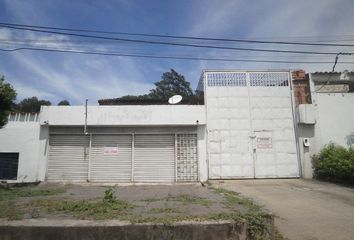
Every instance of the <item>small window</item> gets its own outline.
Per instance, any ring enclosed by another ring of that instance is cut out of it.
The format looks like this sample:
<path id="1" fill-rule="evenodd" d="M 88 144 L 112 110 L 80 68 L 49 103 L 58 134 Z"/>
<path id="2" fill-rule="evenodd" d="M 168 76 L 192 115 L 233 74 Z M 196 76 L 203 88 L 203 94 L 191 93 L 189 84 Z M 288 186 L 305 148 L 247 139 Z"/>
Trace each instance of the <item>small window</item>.
<path id="1" fill-rule="evenodd" d="M 18 165 L 19 153 L 6 153 L 0 152 L 0 180 L 15 180 L 17 179 Z"/>

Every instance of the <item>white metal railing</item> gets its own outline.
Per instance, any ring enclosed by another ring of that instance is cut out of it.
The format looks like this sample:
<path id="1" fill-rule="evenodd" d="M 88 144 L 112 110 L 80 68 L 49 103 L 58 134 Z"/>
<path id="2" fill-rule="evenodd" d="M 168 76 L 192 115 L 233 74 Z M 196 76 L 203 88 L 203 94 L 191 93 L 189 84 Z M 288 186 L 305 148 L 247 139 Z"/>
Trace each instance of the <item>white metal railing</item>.
<path id="1" fill-rule="evenodd" d="M 31 113 L 17 112 L 13 112 L 9 114 L 8 118 L 8 122 L 38 122 L 39 120 L 39 113 Z"/>
<path id="2" fill-rule="evenodd" d="M 283 71 L 284 72 L 270 71 L 258 71 L 252 72 L 228 71 L 204 71 L 199 81 L 197 90 L 202 91 L 205 83 L 209 87 L 228 87 L 226 86 L 235 87 L 247 87 L 247 81 L 249 81 L 249 87 L 285 87 L 289 86 L 290 78 L 289 72 Z"/>

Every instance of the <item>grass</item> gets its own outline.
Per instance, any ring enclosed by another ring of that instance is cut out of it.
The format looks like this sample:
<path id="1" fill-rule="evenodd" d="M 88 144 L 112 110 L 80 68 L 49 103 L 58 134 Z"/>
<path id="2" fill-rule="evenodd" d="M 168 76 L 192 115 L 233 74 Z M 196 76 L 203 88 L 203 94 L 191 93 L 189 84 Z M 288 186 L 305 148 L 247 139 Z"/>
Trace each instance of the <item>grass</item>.
<path id="1" fill-rule="evenodd" d="M 115 195 L 115 193 L 112 187 L 110 187 L 105 190 L 102 200 L 65 200 L 43 199 L 38 200 L 30 203 L 30 207 L 35 208 L 43 208 L 50 213 L 57 213 L 62 212 L 72 214 L 76 217 L 82 219 L 94 219 L 98 220 L 118 218 L 122 216 L 126 215 L 136 206 L 128 202 L 118 199 Z"/>
<path id="2" fill-rule="evenodd" d="M 183 212 L 179 209 L 175 208 L 153 208 L 148 211 L 151 213 L 181 213 Z"/>
<path id="3" fill-rule="evenodd" d="M 174 196 L 170 195 L 165 198 L 151 198 L 145 199 L 142 201 L 148 202 L 167 201 L 171 201 L 180 202 L 184 205 L 193 204 L 200 205 L 208 207 L 208 206 L 212 205 L 212 201 L 208 200 L 208 199 L 195 196 L 187 194 L 183 194 L 183 195 Z"/>
<path id="4" fill-rule="evenodd" d="M 250 235 L 257 239 L 259 238 L 258 234 L 263 233 L 269 229 L 267 221 L 271 216 L 271 214 L 263 210 L 260 206 L 255 203 L 250 199 L 242 196 L 239 193 L 221 188 L 211 188 L 216 193 L 223 195 L 224 199 L 221 203 L 226 207 L 232 209 L 235 207 L 240 205 L 246 208 L 248 210 L 246 212 L 241 214 L 236 211 L 234 211 L 230 214 L 226 214 L 226 216 L 220 215 L 216 216 L 220 219 L 227 218 L 237 221 L 246 221 L 248 224 L 248 231 Z"/>
<path id="5" fill-rule="evenodd" d="M 50 214 L 54 214 L 61 213 L 68 214 L 80 219 L 92 219 L 96 220 L 113 219 L 126 220 L 132 223 L 158 223 L 168 225 L 172 225 L 177 222 L 184 221 L 208 221 L 231 220 L 240 223 L 246 223 L 248 227 L 248 235 L 255 239 L 263 239 L 262 236 L 268 235 L 271 228 L 270 224 L 272 216 L 251 200 L 243 197 L 239 194 L 235 192 L 220 188 L 207 187 L 212 191 L 222 196 L 222 200 L 218 202 L 228 209 L 226 212 L 212 213 L 207 213 L 199 215 L 195 215 L 191 214 L 182 207 L 168 207 L 168 202 L 178 202 L 185 206 L 192 205 L 200 205 L 206 207 L 211 207 L 215 202 L 205 198 L 188 194 L 176 195 L 178 196 L 169 195 L 164 198 L 151 198 L 142 200 L 148 202 L 161 202 L 165 206 L 153 208 L 142 214 L 134 213 L 133 210 L 136 206 L 117 197 L 113 188 L 107 188 L 101 199 L 90 200 L 50 199 L 44 197 L 65 192 L 64 188 L 37 189 L 39 187 L 23 187 L 6 190 L 0 188 L 0 218 L 6 218 L 10 220 L 14 220 L 21 219 L 25 212 L 34 218 L 39 216 L 39 212 L 45 211 Z M 36 196 L 44 196 L 43 198 L 34 200 L 24 205 L 18 205 L 17 200 L 23 197 L 33 197 Z M 281 235 L 275 231 L 275 239 L 282 239 Z M 150 214 L 160 214 L 159 216 Z"/>
<path id="6" fill-rule="evenodd" d="M 0 189 L 0 201 L 5 201 L 14 200 L 21 197 L 26 197 L 45 196 L 55 195 L 66 192 L 64 188 L 58 188 L 42 189 L 38 189 L 35 187 L 18 187 L 20 188 L 4 189 Z"/>
<path id="7" fill-rule="evenodd" d="M 261 210 L 261 207 L 253 202 L 251 199 L 240 196 L 240 194 L 236 192 L 231 191 L 221 188 L 212 188 L 216 194 L 217 193 L 223 195 L 224 199 L 222 202 L 223 205 L 227 207 L 231 208 L 237 205 L 240 205 L 245 207 L 251 210 Z"/>
<path id="8" fill-rule="evenodd" d="M 22 219 L 23 212 L 21 211 L 14 201 L 1 201 L 0 204 L 0 219 L 3 218 L 4 218 L 8 220 L 18 220 Z"/>
<path id="9" fill-rule="evenodd" d="M 192 204 L 200 205 L 205 206 L 209 206 L 213 203 L 211 201 L 205 198 L 203 198 L 187 194 L 183 194 L 185 195 L 171 196 L 167 197 L 166 201 L 173 201 L 180 202 L 185 205 Z"/>
<path id="10" fill-rule="evenodd" d="M 27 198 L 39 196 L 48 196 L 60 194 L 65 192 L 64 188 L 39 189 L 35 187 L 17 187 L 19 188 L 4 189 L 0 189 L 0 218 L 4 218 L 10 220 L 18 220 L 22 219 L 24 212 L 23 206 L 16 205 L 16 200 L 20 198 Z"/>

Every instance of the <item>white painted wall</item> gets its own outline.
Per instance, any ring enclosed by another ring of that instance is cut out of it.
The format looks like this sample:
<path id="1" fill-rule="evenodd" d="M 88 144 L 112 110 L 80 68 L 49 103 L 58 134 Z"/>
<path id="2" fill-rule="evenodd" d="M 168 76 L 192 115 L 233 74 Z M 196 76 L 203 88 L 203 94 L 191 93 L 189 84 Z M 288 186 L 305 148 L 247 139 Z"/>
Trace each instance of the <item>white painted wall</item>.
<path id="1" fill-rule="evenodd" d="M 317 93 L 315 101 L 315 109 L 316 119 L 315 132 L 313 142 L 312 152 L 315 153 L 319 152 L 322 147 L 327 144 L 331 142 L 344 146 L 348 146 L 348 137 L 354 133 L 354 93 Z"/>
<path id="2" fill-rule="evenodd" d="M 106 126 L 119 125 L 121 126 L 128 125 L 195 125 L 198 120 L 201 125 L 206 124 L 205 115 L 205 105 L 137 105 L 131 106 L 125 105 L 123 106 L 88 106 L 88 118 L 87 123 L 92 126 L 95 125 Z M 40 123 L 42 125 L 47 122 L 51 125 L 69 125 L 73 126 L 84 125 L 85 117 L 85 110 L 84 106 L 43 106 L 41 110 Z"/>
<path id="3" fill-rule="evenodd" d="M 330 143 L 330 142 L 347 147 L 349 146 L 347 141 L 350 134 L 354 134 L 354 93 L 317 93 L 312 90 L 312 97 L 313 103 L 311 107 L 311 111 L 314 111 L 315 121 L 313 125 L 311 120 L 309 125 L 304 122 L 298 124 L 300 149 L 300 153 L 302 172 L 302 178 L 312 178 L 313 176 L 312 161 L 311 156 L 318 153 L 325 145 Z M 310 146 L 304 146 L 304 139 L 309 138 Z M 314 89 L 313 82 L 312 84 L 312 89 Z"/>
<path id="4" fill-rule="evenodd" d="M 84 121 L 84 114 L 85 108 L 82 106 L 46 106 L 41 108 L 40 122 L 10 122 L 2 129 L 0 129 L 0 151 L 7 152 L 19 152 L 19 159 L 18 180 L 10 180 L 7 182 L 32 182 L 45 180 L 47 165 L 47 157 L 49 133 L 49 126 L 58 126 L 67 127 L 78 126 L 83 127 Z M 106 126 L 137 127 L 141 130 L 147 131 L 152 128 L 156 131 L 156 127 L 161 126 L 169 126 L 173 128 L 182 127 L 186 128 L 198 125 L 198 145 L 200 181 L 206 181 L 208 177 L 206 158 L 205 125 L 205 105 L 179 105 L 175 106 L 167 105 L 151 105 L 147 106 L 88 106 L 88 125 L 95 126 L 95 129 Z M 43 124 L 45 120 L 50 124 Z M 71 131 L 72 127 L 67 130 Z"/>
<path id="5" fill-rule="evenodd" d="M 43 181 L 45 176 L 46 162 L 46 152 L 47 131 L 45 127 L 41 130 L 38 122 L 10 122 L 2 129 L 0 129 L 0 152 L 19 152 L 19 162 L 17 180 L 9 180 L 8 183 L 21 182 L 30 182 Z"/>
<path id="6" fill-rule="evenodd" d="M 202 182 L 204 182 L 208 180 L 208 164 L 207 160 L 206 137 L 206 126 L 201 125 L 197 127 L 198 145 L 198 150 L 199 176 L 199 180 Z"/>

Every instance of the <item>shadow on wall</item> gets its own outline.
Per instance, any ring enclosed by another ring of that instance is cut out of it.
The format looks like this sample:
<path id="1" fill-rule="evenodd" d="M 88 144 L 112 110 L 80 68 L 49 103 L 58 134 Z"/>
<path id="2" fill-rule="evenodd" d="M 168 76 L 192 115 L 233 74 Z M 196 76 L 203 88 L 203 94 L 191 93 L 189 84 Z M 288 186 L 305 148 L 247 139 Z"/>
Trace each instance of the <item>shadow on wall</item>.
<path id="1" fill-rule="evenodd" d="M 315 134 L 315 130 L 314 125 L 306 124 L 299 124 L 298 127 L 299 133 L 299 137 L 306 138 L 313 138 Z"/>

